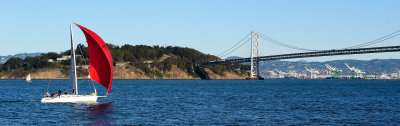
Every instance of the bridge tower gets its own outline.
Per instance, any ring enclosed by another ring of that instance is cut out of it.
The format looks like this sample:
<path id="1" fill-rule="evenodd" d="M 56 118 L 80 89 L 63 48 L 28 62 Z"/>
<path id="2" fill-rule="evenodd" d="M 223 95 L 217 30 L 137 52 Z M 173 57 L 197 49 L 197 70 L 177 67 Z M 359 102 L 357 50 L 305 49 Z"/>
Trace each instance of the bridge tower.
<path id="1" fill-rule="evenodd" d="M 251 52 L 250 56 L 251 60 L 251 67 L 250 71 L 249 78 L 246 78 L 252 80 L 264 79 L 260 76 L 259 67 L 259 59 L 258 61 L 259 53 L 259 32 L 254 30 L 255 31 L 251 31 Z"/>

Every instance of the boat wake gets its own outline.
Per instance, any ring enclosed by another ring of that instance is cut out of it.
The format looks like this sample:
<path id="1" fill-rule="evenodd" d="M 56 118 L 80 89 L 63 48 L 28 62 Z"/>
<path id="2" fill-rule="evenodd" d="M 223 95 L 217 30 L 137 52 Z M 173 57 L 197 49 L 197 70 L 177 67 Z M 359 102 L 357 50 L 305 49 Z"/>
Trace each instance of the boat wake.
<path id="1" fill-rule="evenodd" d="M 41 102 L 39 101 L 33 101 L 19 100 L 0 100 L 0 103 L 13 103 L 26 102 Z"/>

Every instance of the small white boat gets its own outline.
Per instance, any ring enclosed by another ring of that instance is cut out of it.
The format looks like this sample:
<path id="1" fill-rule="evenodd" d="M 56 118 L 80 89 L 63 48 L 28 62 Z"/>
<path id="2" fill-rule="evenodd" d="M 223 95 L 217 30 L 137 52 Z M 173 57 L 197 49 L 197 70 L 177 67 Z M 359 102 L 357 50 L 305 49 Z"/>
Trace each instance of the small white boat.
<path id="1" fill-rule="evenodd" d="M 109 49 L 105 43 L 97 34 L 90 30 L 80 25 L 76 24 L 82 31 L 85 35 L 88 44 L 89 52 L 89 71 L 90 79 L 97 83 L 102 85 L 108 89 L 107 94 L 109 94 L 111 89 L 113 73 L 113 64 L 111 55 Z M 72 24 L 70 25 L 71 41 L 71 58 L 70 60 L 71 64 L 70 75 L 71 85 L 74 94 L 70 94 L 55 96 L 49 96 L 48 93 L 42 98 L 41 103 L 81 103 L 81 102 L 85 103 L 96 102 L 98 97 L 107 97 L 105 96 L 98 96 L 95 88 L 93 94 L 87 95 L 78 95 L 78 91 L 75 54 L 73 36 Z"/>
<path id="2" fill-rule="evenodd" d="M 32 82 L 31 77 L 29 73 L 26 77 L 26 81 L 29 82 L 31 82 L 31 80 Z"/>

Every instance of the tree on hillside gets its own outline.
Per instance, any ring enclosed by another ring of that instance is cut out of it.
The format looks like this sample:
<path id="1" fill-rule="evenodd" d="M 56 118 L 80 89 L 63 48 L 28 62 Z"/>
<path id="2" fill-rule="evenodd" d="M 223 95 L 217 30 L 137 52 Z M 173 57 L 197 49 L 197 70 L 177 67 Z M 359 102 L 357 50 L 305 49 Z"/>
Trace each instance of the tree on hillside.
<path id="1" fill-rule="evenodd" d="M 23 62 L 24 63 L 23 66 L 26 71 L 28 71 L 41 68 L 48 67 L 52 65 L 50 64 L 52 63 L 48 62 L 48 57 L 45 55 L 40 55 L 42 56 L 29 57 L 29 56 L 24 59 Z"/>
<path id="2" fill-rule="evenodd" d="M 57 61 L 55 60 L 61 56 L 57 53 L 55 52 L 50 52 L 46 54 L 42 54 L 42 56 L 44 56 L 48 58 L 49 59 L 53 59 L 51 60 Z"/>
<path id="3" fill-rule="evenodd" d="M 7 59 L 7 62 L 2 65 L 2 69 L 6 71 L 14 70 L 23 68 L 23 59 L 16 57 L 12 58 L 11 57 L 8 61 Z"/>

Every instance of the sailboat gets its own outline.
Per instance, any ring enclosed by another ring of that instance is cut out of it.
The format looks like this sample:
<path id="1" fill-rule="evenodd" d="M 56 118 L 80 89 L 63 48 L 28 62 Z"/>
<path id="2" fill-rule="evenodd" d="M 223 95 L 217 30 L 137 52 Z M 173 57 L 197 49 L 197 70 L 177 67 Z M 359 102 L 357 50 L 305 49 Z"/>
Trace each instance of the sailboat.
<path id="1" fill-rule="evenodd" d="M 109 94 L 111 90 L 112 81 L 113 75 L 113 64 L 111 55 L 109 50 L 107 46 L 103 40 L 97 34 L 90 30 L 78 24 L 74 23 L 77 26 L 82 30 L 85 36 L 88 45 L 89 55 L 89 73 L 90 79 L 107 88 L 107 94 Z M 55 96 L 52 97 L 47 95 L 42 98 L 41 103 L 67 103 L 88 102 L 96 102 L 98 97 L 107 97 L 105 96 L 98 96 L 95 87 L 94 89 L 94 93 L 87 95 L 82 95 L 78 94 L 78 85 L 77 80 L 76 65 L 73 35 L 72 24 L 70 24 L 71 44 L 71 56 L 70 63 L 71 61 L 70 77 L 71 87 L 75 90 L 75 94 Z"/>
<path id="2" fill-rule="evenodd" d="M 26 81 L 29 82 L 31 82 L 31 80 L 32 82 L 31 77 L 29 73 L 26 77 Z"/>

